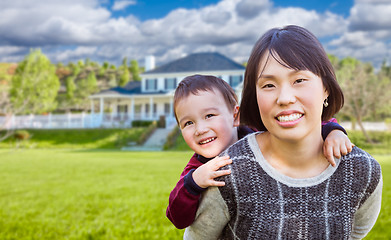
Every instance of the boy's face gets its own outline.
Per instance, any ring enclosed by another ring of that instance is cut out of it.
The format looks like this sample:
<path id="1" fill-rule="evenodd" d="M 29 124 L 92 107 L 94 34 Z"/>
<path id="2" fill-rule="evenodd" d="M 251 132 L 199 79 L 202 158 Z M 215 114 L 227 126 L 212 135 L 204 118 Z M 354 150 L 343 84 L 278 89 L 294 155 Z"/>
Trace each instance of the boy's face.
<path id="1" fill-rule="evenodd" d="M 191 94 L 177 103 L 176 110 L 176 114 L 184 140 L 193 151 L 205 157 L 210 158 L 217 156 L 219 154 L 229 146 L 238 140 L 236 128 L 238 121 L 235 121 L 235 117 L 238 111 L 238 106 L 233 109 L 229 109 L 220 91 L 214 89 L 214 92 L 210 91 L 199 91 L 197 95 Z"/>

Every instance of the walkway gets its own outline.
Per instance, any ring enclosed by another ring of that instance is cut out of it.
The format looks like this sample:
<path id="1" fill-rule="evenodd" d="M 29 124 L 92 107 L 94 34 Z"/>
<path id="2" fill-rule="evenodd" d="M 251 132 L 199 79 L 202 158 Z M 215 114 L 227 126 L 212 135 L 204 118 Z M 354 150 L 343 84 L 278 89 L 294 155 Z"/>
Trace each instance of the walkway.
<path id="1" fill-rule="evenodd" d="M 153 133 L 142 146 L 133 146 L 123 147 L 122 150 L 127 151 L 162 151 L 168 135 L 173 129 L 174 128 L 157 128 Z"/>

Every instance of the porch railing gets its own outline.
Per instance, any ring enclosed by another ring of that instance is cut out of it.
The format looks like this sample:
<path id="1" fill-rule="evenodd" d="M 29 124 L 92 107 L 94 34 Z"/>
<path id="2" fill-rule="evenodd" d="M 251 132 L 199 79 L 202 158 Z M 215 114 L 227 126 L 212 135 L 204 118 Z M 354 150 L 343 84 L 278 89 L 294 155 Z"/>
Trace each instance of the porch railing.
<path id="1" fill-rule="evenodd" d="M 37 129 L 41 128 L 46 129 L 54 129 L 77 128 L 127 128 L 132 127 L 132 122 L 135 120 L 159 120 L 159 116 L 155 114 L 151 117 L 147 117 L 141 114 L 136 114 L 132 116 L 124 113 L 116 114 L 104 114 L 94 113 L 90 114 L 84 113 L 74 114 L 68 113 L 70 114 L 58 114 L 36 115 L 10 116 L 0 116 L 0 129 L 24 129 L 28 128 L 33 129 Z M 176 123 L 174 118 L 166 115 L 166 125 L 171 125 Z"/>

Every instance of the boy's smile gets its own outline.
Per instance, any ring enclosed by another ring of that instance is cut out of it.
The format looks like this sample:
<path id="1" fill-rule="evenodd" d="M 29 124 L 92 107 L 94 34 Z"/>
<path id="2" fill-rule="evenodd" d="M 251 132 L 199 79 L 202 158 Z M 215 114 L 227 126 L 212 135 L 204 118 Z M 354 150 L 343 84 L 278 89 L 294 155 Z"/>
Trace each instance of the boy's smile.
<path id="1" fill-rule="evenodd" d="M 237 108 L 233 109 L 229 109 L 222 94 L 217 90 L 212 91 L 199 91 L 197 95 L 191 94 L 179 102 L 176 107 L 176 114 L 183 137 L 185 141 L 192 150 L 201 155 L 207 158 L 215 157 L 232 144 L 237 141 L 237 134 L 235 116 L 237 113 Z"/>

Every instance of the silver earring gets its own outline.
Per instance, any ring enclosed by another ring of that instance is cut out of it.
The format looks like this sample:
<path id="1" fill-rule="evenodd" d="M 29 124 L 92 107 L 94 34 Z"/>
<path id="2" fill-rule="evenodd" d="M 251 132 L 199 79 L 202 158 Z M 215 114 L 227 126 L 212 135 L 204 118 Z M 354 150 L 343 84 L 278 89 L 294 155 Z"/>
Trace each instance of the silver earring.
<path id="1" fill-rule="evenodd" d="M 328 98 L 325 99 L 323 104 L 325 108 L 328 107 L 329 103 L 328 105 Z"/>

